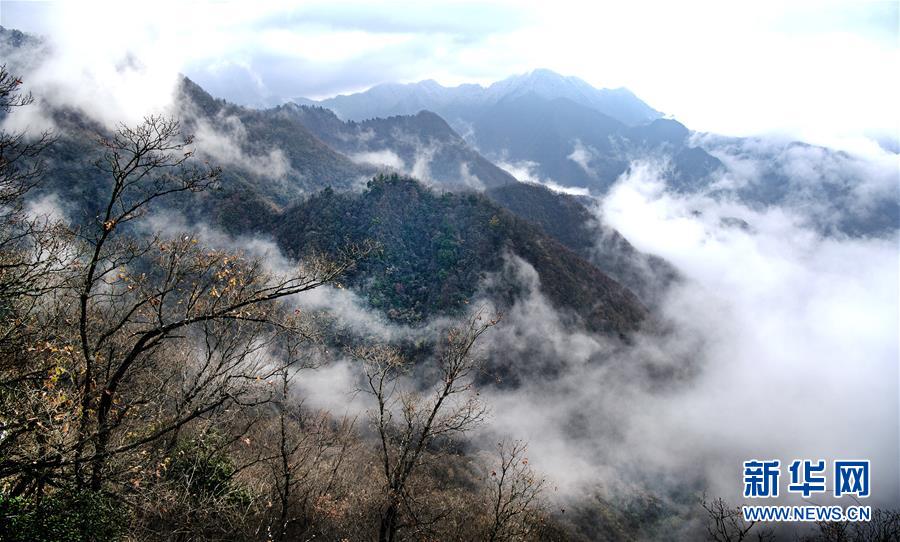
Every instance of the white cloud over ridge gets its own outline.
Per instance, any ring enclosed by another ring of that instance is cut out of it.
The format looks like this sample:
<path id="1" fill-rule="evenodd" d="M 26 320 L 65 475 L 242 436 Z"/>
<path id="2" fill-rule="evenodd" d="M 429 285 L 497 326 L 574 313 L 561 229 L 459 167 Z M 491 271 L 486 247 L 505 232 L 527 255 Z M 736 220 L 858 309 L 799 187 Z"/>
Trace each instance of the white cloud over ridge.
<path id="1" fill-rule="evenodd" d="M 402 159 L 394 152 L 388 149 L 377 151 L 369 151 L 354 153 L 349 156 L 354 162 L 376 166 L 383 166 L 402 171 L 406 170 L 406 165 Z"/>
<path id="2" fill-rule="evenodd" d="M 218 115 L 213 122 L 201 117 L 194 118 L 193 145 L 201 157 L 211 159 L 219 165 L 247 170 L 263 177 L 275 180 L 282 180 L 292 169 L 286 155 L 281 149 L 273 147 L 260 154 L 249 153 L 244 150 L 248 145 L 249 139 L 243 123 L 235 116 L 226 116 Z"/>
<path id="3" fill-rule="evenodd" d="M 538 171 L 539 164 L 535 162 L 525 160 L 512 162 L 503 160 L 494 160 L 495 164 L 521 182 L 523 182 L 542 185 L 556 192 L 577 196 L 586 196 L 591 194 L 588 188 L 565 186 L 558 183 L 551 179 L 542 177 Z"/>
<path id="4" fill-rule="evenodd" d="M 589 146 L 583 144 L 580 140 L 576 139 L 573 143 L 573 151 L 566 157 L 570 160 L 574 162 L 590 177 L 596 177 L 597 175 L 595 171 L 590 164 L 593 159 L 595 158 L 596 150 Z"/>

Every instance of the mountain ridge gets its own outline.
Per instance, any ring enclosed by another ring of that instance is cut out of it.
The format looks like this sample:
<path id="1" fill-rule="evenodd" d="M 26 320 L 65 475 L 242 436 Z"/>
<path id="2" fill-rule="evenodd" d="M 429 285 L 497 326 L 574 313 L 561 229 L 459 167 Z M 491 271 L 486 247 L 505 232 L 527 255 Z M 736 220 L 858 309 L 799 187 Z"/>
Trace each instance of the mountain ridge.
<path id="1" fill-rule="evenodd" d="M 316 106 L 285 105 L 279 109 L 290 115 L 296 115 L 300 122 L 316 136 L 330 146 L 357 161 L 405 173 L 449 189 L 483 189 L 517 182 L 514 177 L 479 154 L 436 113 L 424 110 L 412 115 L 399 115 L 362 121 L 342 121 L 331 110 Z"/>
<path id="2" fill-rule="evenodd" d="M 436 193 L 413 179 L 395 174 L 376 176 L 362 193 L 339 192 L 326 189 L 285 210 L 276 220 L 274 230 L 279 246 L 291 257 L 302 257 L 308 253 L 333 254 L 347 244 L 373 240 L 383 248 L 375 256 L 360 262 L 346 282 L 393 321 L 417 326 L 435 315 L 447 315 L 465 309 L 478 293 L 488 274 L 500 272 L 507 250 L 534 267 L 540 278 L 541 290 L 558 310 L 571 312 L 588 330 L 624 338 L 641 328 L 649 313 L 637 295 L 535 224 L 512 213 L 480 193 Z M 521 293 L 514 281 L 502 280 L 490 286 L 489 296 L 502 306 L 511 304 Z"/>
<path id="3" fill-rule="evenodd" d="M 453 124 L 456 111 L 490 106 L 507 97 L 515 97 L 531 92 L 548 99 L 564 97 L 608 115 L 628 125 L 638 125 L 660 118 L 661 114 L 624 87 L 613 89 L 597 89 L 576 76 L 563 76 L 548 69 L 537 69 L 524 74 L 514 75 L 485 87 L 478 84 L 464 84 L 448 87 L 430 79 L 411 83 L 383 83 L 358 93 L 342 94 L 322 100 L 312 100 L 305 98 L 294 98 L 295 102 L 302 105 L 318 105 L 331 109 L 344 119 L 360 121 L 375 117 L 385 117 L 401 114 L 412 114 L 422 109 L 435 111 Z"/>

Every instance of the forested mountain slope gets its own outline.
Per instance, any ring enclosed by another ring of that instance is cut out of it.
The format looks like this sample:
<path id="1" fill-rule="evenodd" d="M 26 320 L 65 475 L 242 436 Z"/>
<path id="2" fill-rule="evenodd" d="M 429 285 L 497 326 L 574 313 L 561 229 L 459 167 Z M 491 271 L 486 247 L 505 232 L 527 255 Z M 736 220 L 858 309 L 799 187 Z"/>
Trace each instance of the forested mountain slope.
<path id="1" fill-rule="evenodd" d="M 638 329 L 646 316 L 646 310 L 634 294 L 576 253 L 542 232 L 539 228 L 515 216 L 478 194 L 434 193 L 412 179 L 392 175 L 376 177 L 360 195 L 326 190 L 285 211 L 277 223 L 277 241 L 289 255 L 297 257 L 318 251 L 331 255 L 349 245 L 371 239 L 381 245 L 376 254 L 362 261 L 348 277 L 348 284 L 365 295 L 371 305 L 385 312 L 392 320 L 416 325 L 435 315 L 459 313 L 473 300 L 487 276 L 500 270 L 507 252 L 517 255 L 533 266 L 540 277 L 541 289 L 558 308 L 577 314 L 588 329 L 623 336 Z M 494 283 L 489 292 L 501 305 L 509 305 L 516 297 L 518 284 Z"/>
<path id="2" fill-rule="evenodd" d="M 384 167 L 415 176 L 421 180 L 442 185 L 452 189 L 466 188 L 481 189 L 515 183 L 515 178 L 483 157 L 473 149 L 438 115 L 429 111 L 420 111 L 412 115 L 368 119 L 364 121 L 342 121 L 331 111 L 324 108 L 289 104 L 280 108 L 288 114 L 295 114 L 306 128 L 333 148 L 361 163 Z"/>
<path id="3" fill-rule="evenodd" d="M 546 233 L 634 292 L 646 304 L 655 305 L 678 275 L 674 267 L 661 258 L 639 252 L 616 230 L 602 223 L 597 215 L 591 212 L 577 197 L 552 191 L 544 186 L 526 183 L 517 183 L 489 190 L 485 194 L 489 198 L 517 216 L 538 226 Z"/>

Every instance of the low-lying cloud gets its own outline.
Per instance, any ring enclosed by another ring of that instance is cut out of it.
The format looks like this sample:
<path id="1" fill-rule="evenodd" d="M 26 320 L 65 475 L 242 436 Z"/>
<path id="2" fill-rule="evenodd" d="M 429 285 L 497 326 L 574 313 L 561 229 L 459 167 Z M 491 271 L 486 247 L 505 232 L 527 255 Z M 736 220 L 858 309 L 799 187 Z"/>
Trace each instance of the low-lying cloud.
<path id="1" fill-rule="evenodd" d="M 349 154 L 350 159 L 357 163 L 375 166 L 386 167 L 402 171 L 406 171 L 406 164 L 394 151 L 387 149 L 376 151 L 368 151 Z"/>
<path id="2" fill-rule="evenodd" d="M 887 507 L 900 505 L 900 400 L 898 367 L 900 322 L 896 239 L 828 239 L 803 226 L 803 219 L 780 207 L 762 211 L 700 195 L 674 195 L 666 190 L 661 171 L 649 164 L 634 164 L 597 209 L 600 219 L 622 232 L 639 250 L 661 256 L 676 266 L 685 279 L 671 287 L 656 316 L 662 324 L 656 331 L 638 334 L 628 346 L 583 331 L 547 301 L 533 267 L 513 255 L 507 258 L 508 273 L 517 276 L 524 294 L 487 338 L 491 353 L 508 361 L 519 386 L 491 386 L 481 392 L 492 408 L 492 418 L 484 433 L 486 443 L 504 435 L 528 440 L 532 465 L 555 483 L 561 498 L 581 498 L 594 492 L 618 500 L 650 493 L 665 499 L 705 491 L 735 504 L 742 498 L 741 462 L 753 458 L 792 459 L 871 459 L 874 493 L 868 504 Z"/>
<path id="3" fill-rule="evenodd" d="M 702 197 L 676 197 L 666 192 L 651 170 L 637 168 L 610 193 L 603 206 L 605 220 L 624 234 L 639 249 L 663 256 L 685 274 L 689 281 L 673 292 L 666 308 L 666 316 L 688 332 L 709 338 L 700 353 L 704 369 L 688 391 L 650 399 L 634 419 L 633 448 L 667 450 L 666 455 L 692 457 L 702 444 L 719 455 L 708 458 L 711 480 L 735 494 L 737 460 L 753 457 L 771 457 L 789 461 L 797 457 L 871 458 L 879 485 L 877 501 L 900 503 L 898 463 L 898 304 L 897 239 L 842 240 L 822 237 L 797 225 L 798 219 L 780 208 L 759 212 Z M 732 227 L 729 216 L 744 220 L 751 228 Z"/>
<path id="4" fill-rule="evenodd" d="M 566 157 L 575 163 L 589 176 L 593 178 L 597 178 L 597 173 L 591 165 L 592 160 L 594 160 L 597 154 L 596 150 L 592 146 L 584 145 L 579 139 L 575 139 L 573 145 L 573 151 Z"/>
<path id="5" fill-rule="evenodd" d="M 875 147 L 858 155 L 801 143 L 770 138 L 727 138 L 710 134 L 694 134 L 692 143 L 702 147 L 722 161 L 728 171 L 713 187 L 759 203 L 787 208 L 809 225 L 825 231 L 858 230 L 860 226 L 879 225 L 875 229 L 895 231 L 897 224 L 897 206 L 900 202 L 900 156 Z"/>
<path id="6" fill-rule="evenodd" d="M 542 177 L 538 172 L 539 164 L 532 161 L 524 160 L 512 162 L 504 160 L 495 160 L 494 163 L 521 182 L 525 182 L 542 185 L 556 192 L 579 196 L 591 195 L 588 188 L 565 186 L 560 184 L 549 178 Z"/>
<path id="7" fill-rule="evenodd" d="M 249 141 L 246 129 L 238 116 L 219 116 L 215 119 L 195 118 L 193 127 L 194 146 L 200 155 L 221 166 L 250 171 L 259 176 L 276 180 L 285 178 L 292 170 L 289 160 L 281 149 L 274 147 L 260 153 L 254 153 L 246 151 Z"/>

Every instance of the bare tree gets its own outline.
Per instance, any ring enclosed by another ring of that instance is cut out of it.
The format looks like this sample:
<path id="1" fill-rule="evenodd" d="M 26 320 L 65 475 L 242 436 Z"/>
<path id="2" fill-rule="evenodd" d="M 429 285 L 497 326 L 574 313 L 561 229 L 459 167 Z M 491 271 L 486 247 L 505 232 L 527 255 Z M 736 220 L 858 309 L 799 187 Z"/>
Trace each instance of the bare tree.
<path id="1" fill-rule="evenodd" d="M 871 520 L 867 522 L 858 522 L 854 524 L 855 535 L 853 542 L 884 542 L 900 539 L 900 510 L 894 509 L 874 508 Z"/>
<path id="2" fill-rule="evenodd" d="M 76 256 L 64 227 L 51 218 L 30 216 L 24 210 L 25 196 L 41 181 L 44 170 L 39 156 L 55 139 L 49 131 L 30 138 L 24 131 L 15 133 L 0 130 L 0 459 L 14 457 L 26 441 L 39 449 L 46 449 L 49 445 L 44 438 L 33 440 L 34 435 L 43 433 L 42 425 L 52 423 L 57 406 L 46 401 L 44 383 L 60 376 L 49 372 L 54 364 L 42 353 L 51 349 L 44 340 L 44 346 L 38 346 L 47 331 L 40 326 L 41 314 L 46 307 L 49 295 L 64 285 L 67 267 Z M 11 75 L 5 65 L 0 67 L 0 117 L 4 117 L 12 111 L 33 104 L 32 96 L 21 91 L 22 79 Z M 19 489 L 14 485 L 10 494 L 15 495 Z"/>
<path id="3" fill-rule="evenodd" d="M 394 542 L 401 527 L 414 527 L 423 522 L 417 519 L 414 497 L 409 490 L 411 477 L 423 461 L 423 453 L 438 441 L 452 438 L 467 431 L 482 421 L 486 411 L 473 390 L 473 381 L 480 364 L 471 351 L 477 339 L 497 322 L 499 318 L 487 319 L 480 310 L 463 326 L 450 329 L 441 340 L 438 348 L 437 363 L 440 380 L 430 392 L 421 393 L 411 384 L 403 380 L 407 373 L 407 364 L 397 350 L 389 347 L 368 347 L 359 349 L 354 353 L 363 363 L 367 391 L 377 403 L 373 413 L 373 425 L 379 436 L 381 468 L 384 480 L 384 504 L 380 515 L 379 542 Z M 404 512 L 408 521 L 403 521 Z"/>
<path id="4" fill-rule="evenodd" d="M 760 542 L 775 540 L 774 533 L 768 529 L 753 529 L 758 525 L 756 521 L 749 522 L 744 519 L 741 507 L 731 507 L 721 498 L 717 498 L 710 502 L 704 497 L 701 501 L 701 505 L 708 515 L 707 526 L 709 540 L 717 542 L 739 542 L 747 540 L 756 540 Z"/>
<path id="5" fill-rule="evenodd" d="M 97 222 L 95 235 L 88 237 L 94 251 L 85 263 L 84 282 L 79 294 L 79 348 L 83 361 L 81 418 L 79 427 L 83 442 L 90 442 L 91 465 L 90 486 L 99 487 L 112 433 L 120 423 L 122 409 L 114 409 L 121 388 L 167 341 L 182 340 L 190 328 L 200 327 L 208 338 L 211 326 L 230 328 L 241 326 L 257 329 L 275 323 L 271 309 L 272 301 L 316 288 L 334 279 L 346 269 L 351 260 L 335 264 L 319 262 L 287 276 L 276 276 L 266 271 L 259 260 L 247 261 L 230 254 L 199 249 L 195 239 L 188 237 L 168 243 L 155 238 L 146 241 L 118 240 L 114 235 L 124 224 L 142 215 L 150 202 L 172 193 L 201 191 L 217 181 L 219 170 L 190 165 L 189 137 L 183 137 L 177 121 L 150 116 L 137 128 L 121 127 L 113 137 L 100 139 L 107 152 L 98 165 L 112 176 L 110 196 Z M 230 357 L 220 355 L 217 363 L 203 365 L 217 369 L 211 375 L 193 380 L 194 390 L 187 394 L 193 399 L 201 395 L 199 389 L 216 389 L 206 401 L 158 425 L 156 431 L 140 440 L 118 445 L 126 449 L 174 430 L 203 413 L 239 398 L 230 384 L 239 381 L 248 352 Z M 136 275 L 140 262 L 152 255 L 155 273 Z M 85 453 L 81 446 L 75 452 L 79 461 Z M 231 336 L 240 336 L 235 329 L 229 329 Z"/>
<path id="6" fill-rule="evenodd" d="M 900 540 L 900 510 L 873 508 L 870 521 L 850 522 L 816 522 L 819 532 L 805 539 L 811 542 L 886 542 Z"/>
<path id="7" fill-rule="evenodd" d="M 308 411 L 294 396 L 291 389 L 291 381 L 298 373 L 299 366 L 290 367 L 285 365 L 279 376 L 281 388 L 278 399 L 272 404 L 278 411 L 274 426 L 267 427 L 268 432 L 276 434 L 274 438 L 269 437 L 274 449 L 265 464 L 271 481 L 275 513 L 269 523 L 269 535 L 276 541 L 295 539 L 301 534 L 309 535 L 314 507 L 331 498 L 338 490 L 340 475 L 353 442 L 354 419 L 332 420 L 328 413 Z"/>
<path id="8" fill-rule="evenodd" d="M 21 346 L 18 335 L 37 304 L 37 299 L 50 288 L 56 285 L 54 271 L 64 267 L 67 254 L 61 243 L 59 225 L 48 217 L 32 217 L 23 212 L 24 200 L 27 193 L 41 181 L 44 171 L 40 155 L 55 139 L 51 132 L 45 131 L 35 137 L 30 137 L 23 131 L 13 133 L 0 130 L 0 311 L 4 312 L 4 327 L 0 332 L 0 347 L 8 352 Z M 0 118 L 19 108 L 33 104 L 33 97 L 21 91 L 22 79 L 12 75 L 3 64 L 0 68 Z"/>
<path id="9" fill-rule="evenodd" d="M 523 540 L 534 534 L 540 522 L 540 511 L 538 500 L 546 484 L 546 480 L 537 476 L 530 467 L 527 455 L 527 447 L 522 441 L 504 442 L 498 443 L 499 466 L 490 472 L 490 511 L 491 521 L 487 536 L 488 542 L 503 542 Z"/>
<path id="10" fill-rule="evenodd" d="M 43 174 L 43 163 L 36 159 L 54 140 L 54 135 L 49 131 L 45 131 L 34 138 L 30 138 L 23 132 L 12 133 L 4 131 L 0 133 L 0 217 L 7 220 L 13 214 L 21 209 L 22 197 L 39 182 Z M 21 91 L 22 80 L 8 71 L 5 64 L 0 69 L 0 116 L 4 116 L 13 110 L 30 105 L 34 102 L 33 95 Z"/>
<path id="11" fill-rule="evenodd" d="M 277 300 L 316 288 L 335 279 L 354 262 L 352 253 L 338 262 L 312 261 L 283 276 L 267 270 L 260 259 L 250 260 L 238 254 L 205 249 L 190 234 L 174 239 L 130 235 L 124 225 L 143 215 L 152 202 L 167 195 L 203 190 L 217 181 L 218 169 L 192 164 L 189 137 L 183 137 L 175 120 L 149 116 L 138 128 L 121 127 L 112 137 L 99 139 L 106 152 L 98 166 L 110 175 L 109 194 L 93 228 L 80 229 L 75 237 L 85 248 L 68 270 L 72 286 L 57 296 L 56 310 L 46 317 L 47 340 L 32 349 L 31 356 L 44 360 L 39 386 L 32 390 L 31 413 L 27 413 L 21 431 L 7 429 L 0 446 L 11 443 L 0 461 L 0 478 L 19 475 L 18 492 L 61 474 L 60 468 L 72 467 L 77 485 L 100 489 L 110 459 L 175 433 L 191 421 L 232 404 L 252 405 L 270 399 L 273 392 L 261 393 L 261 384 L 279 373 L 265 358 L 265 346 L 288 335 L 303 339 L 294 323 L 277 304 Z M 48 366 L 56 374 L 52 380 L 45 379 Z"/>
<path id="12" fill-rule="evenodd" d="M 850 542 L 853 540 L 852 535 L 852 528 L 849 522 L 836 522 L 831 521 L 827 522 L 817 522 L 817 526 L 819 530 L 816 536 L 807 537 L 809 541 L 826 542 Z"/>

